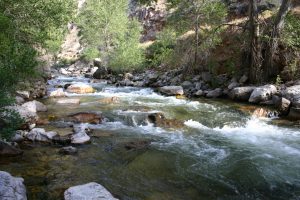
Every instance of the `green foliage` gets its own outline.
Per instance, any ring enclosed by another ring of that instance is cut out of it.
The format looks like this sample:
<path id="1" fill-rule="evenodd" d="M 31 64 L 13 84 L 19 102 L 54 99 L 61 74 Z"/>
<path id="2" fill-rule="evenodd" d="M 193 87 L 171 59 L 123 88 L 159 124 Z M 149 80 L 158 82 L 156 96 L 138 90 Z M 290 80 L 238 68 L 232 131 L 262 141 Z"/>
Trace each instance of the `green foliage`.
<path id="1" fill-rule="evenodd" d="M 277 75 L 275 84 L 276 86 L 280 86 L 283 82 L 280 76 L 281 75 Z"/>
<path id="2" fill-rule="evenodd" d="M 64 1 L 58 0 L 48 0 L 44 1 L 40 0 L 21 0 L 17 1 L 7 0 L 1 0 L 0 7 L 0 78 L 1 82 L 0 87 L 0 113 L 5 111 L 5 106 L 9 105 L 14 102 L 9 98 L 14 91 L 17 83 L 23 79 L 27 79 L 35 74 L 35 68 L 38 64 L 37 58 L 40 47 L 47 47 L 47 43 L 52 35 L 53 31 L 58 29 L 67 23 L 72 11 L 73 0 L 68 0 Z M 5 124 L 1 123 L 3 127 L 1 132 L 0 137 L 4 137 L 2 134 L 8 135 L 18 124 L 18 117 L 16 113 L 12 113 L 11 119 L 0 120 L 1 122 L 5 121 Z"/>
<path id="3" fill-rule="evenodd" d="M 300 17 L 290 14 L 288 14 L 285 20 L 285 26 L 282 35 L 281 40 L 282 38 L 283 43 L 292 48 L 300 48 L 300 25 L 299 20 L 300 22 Z"/>
<path id="4" fill-rule="evenodd" d="M 78 20 L 81 28 L 82 28 L 83 38 L 89 49 L 87 58 L 95 54 L 95 50 L 100 50 L 101 54 L 100 56 L 103 61 L 115 70 L 128 70 L 140 67 L 143 62 L 143 51 L 139 46 L 140 33 L 141 29 L 139 23 L 134 20 L 130 20 L 127 13 L 128 7 L 128 0 L 89 0 L 83 11 L 81 13 Z"/>
<path id="5" fill-rule="evenodd" d="M 166 63 L 170 64 L 174 53 L 174 49 L 177 36 L 175 31 L 172 29 L 165 28 L 162 32 L 158 34 L 157 39 L 158 40 L 154 43 L 147 49 L 148 53 L 147 64 L 152 67 L 156 67 L 162 64 L 162 63 Z"/>
<path id="6" fill-rule="evenodd" d="M 195 0 L 187 1 L 169 0 L 169 8 L 174 10 L 173 11 L 167 21 L 167 27 L 171 28 L 176 32 L 175 36 L 183 35 L 178 39 L 173 41 L 174 47 L 171 49 L 167 48 L 163 49 L 164 55 L 155 56 L 159 62 L 167 63 L 169 59 L 172 62 L 173 67 L 185 66 L 189 66 L 189 68 L 198 67 L 199 64 L 206 65 L 207 59 L 211 50 L 222 41 L 220 35 L 224 29 L 221 25 L 224 22 L 227 15 L 227 10 L 225 4 L 218 0 Z"/>

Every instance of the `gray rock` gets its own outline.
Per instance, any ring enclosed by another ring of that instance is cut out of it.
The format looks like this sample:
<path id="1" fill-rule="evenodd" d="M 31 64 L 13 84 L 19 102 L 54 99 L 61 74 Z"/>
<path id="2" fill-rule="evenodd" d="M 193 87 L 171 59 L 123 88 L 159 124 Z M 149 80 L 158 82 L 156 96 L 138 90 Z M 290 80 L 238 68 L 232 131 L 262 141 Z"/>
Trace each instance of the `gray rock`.
<path id="1" fill-rule="evenodd" d="M 229 84 L 228 89 L 231 90 L 237 87 L 239 87 L 240 84 L 236 82 L 233 82 Z"/>
<path id="2" fill-rule="evenodd" d="M 193 83 L 192 83 L 189 81 L 185 81 L 180 85 L 185 89 L 191 89 L 193 87 Z"/>
<path id="3" fill-rule="evenodd" d="M 71 143 L 74 144 L 84 144 L 89 142 L 90 141 L 90 137 L 87 135 L 86 130 L 88 128 L 87 124 L 82 124 L 80 125 L 75 125 L 74 128 L 74 133 L 71 138 Z"/>
<path id="4" fill-rule="evenodd" d="M 173 95 L 183 95 L 184 93 L 182 86 L 163 86 L 165 87 L 161 87 L 159 88 L 159 92 L 161 92 L 163 94 L 172 96 Z"/>
<path id="5" fill-rule="evenodd" d="M 101 185 L 97 183 L 93 182 L 90 183 L 71 187 L 64 192 L 64 199 L 67 200 L 117 200 L 117 199 L 113 197 L 111 193 L 105 188 Z"/>
<path id="6" fill-rule="evenodd" d="M 290 106 L 291 106 L 291 102 L 287 99 L 283 97 L 278 97 L 280 96 L 273 95 L 272 100 L 276 108 L 279 111 L 280 115 L 286 116 L 289 112 Z"/>
<path id="7" fill-rule="evenodd" d="M 3 171 L 0 171 L 0 199 L 3 200 L 27 200 L 26 191 L 25 185 L 23 184 L 24 180 L 23 178 L 16 177 L 10 176 L 12 175 L 8 173 Z"/>
<path id="8" fill-rule="evenodd" d="M 60 154 L 69 155 L 73 155 L 78 153 L 78 152 L 77 148 L 70 146 L 66 146 L 68 147 L 62 147 L 59 151 Z"/>
<path id="9" fill-rule="evenodd" d="M 275 94 L 277 92 L 277 88 L 273 85 L 264 85 L 266 86 L 257 87 L 252 93 L 249 99 L 249 102 L 252 103 L 257 103 L 267 101 L 271 99 L 273 94 Z"/>
<path id="10" fill-rule="evenodd" d="M 61 68 L 59 71 L 60 73 L 64 75 L 67 75 L 72 74 L 64 68 Z"/>
<path id="11" fill-rule="evenodd" d="M 239 82 L 240 84 L 244 84 L 248 81 L 248 77 L 245 75 L 244 75 L 240 78 Z"/>
<path id="12" fill-rule="evenodd" d="M 47 107 L 42 103 L 35 100 L 33 101 L 27 102 L 22 105 L 22 107 L 26 108 L 30 111 L 35 113 L 36 112 L 45 112 L 47 111 Z"/>
<path id="13" fill-rule="evenodd" d="M 206 97 L 211 98 L 217 98 L 221 96 L 222 96 L 223 92 L 222 94 L 222 89 L 221 88 L 217 88 L 217 89 L 210 91 L 207 93 Z"/>
<path id="14" fill-rule="evenodd" d="M 48 95 L 50 96 L 48 97 L 65 97 L 66 95 L 63 89 L 61 88 L 60 88 L 50 91 Z"/>
<path id="15" fill-rule="evenodd" d="M 197 90 L 201 90 L 202 86 L 203 86 L 203 82 L 197 82 L 195 85 L 195 89 Z"/>
<path id="16" fill-rule="evenodd" d="M 204 94 L 205 93 L 201 90 L 198 90 L 195 94 L 194 92 L 194 96 L 199 97 L 203 96 Z"/>
<path id="17" fill-rule="evenodd" d="M 13 156 L 17 156 L 23 154 L 23 151 L 5 142 L 1 141 L 0 142 L 0 156 L 9 156 L 7 157 Z M 1 178 L 0 181 L 1 183 Z M 1 186 L 0 189 L 1 190 Z M 0 196 L 1 198 L 1 195 Z M 1 194 L 1 192 L 0 193 Z"/>
<path id="18" fill-rule="evenodd" d="M 285 90 L 281 92 L 282 96 L 291 101 L 297 100 L 300 96 L 300 85 L 296 85 L 289 87 L 285 89 Z"/>
<path id="19" fill-rule="evenodd" d="M 16 104 L 20 105 L 24 103 L 25 101 L 22 97 L 18 96 L 16 96 L 15 101 L 16 99 Z"/>
<path id="20" fill-rule="evenodd" d="M 16 92 L 17 96 L 22 97 L 24 99 L 29 99 L 30 97 L 30 92 L 28 91 L 18 91 Z"/>
<path id="21" fill-rule="evenodd" d="M 17 142 L 18 143 L 24 141 L 24 137 L 20 134 L 17 133 L 13 136 L 15 137 L 12 137 L 11 141 L 13 142 Z"/>
<path id="22" fill-rule="evenodd" d="M 248 99 L 249 99 L 252 92 L 254 91 L 255 87 L 251 87 L 250 86 L 246 87 L 238 87 L 233 89 L 229 94 L 230 99 L 235 100 L 244 101 L 248 101 Z"/>
<path id="23" fill-rule="evenodd" d="M 26 133 L 26 137 L 28 140 L 42 142 L 50 142 L 53 138 L 54 137 L 58 134 L 57 133 L 52 131 L 50 132 L 46 132 L 44 129 L 40 128 L 36 128 L 32 129 L 27 135 Z"/>
<path id="24" fill-rule="evenodd" d="M 20 116 L 24 121 L 24 125 L 29 126 L 30 126 L 35 123 L 38 119 L 38 117 L 36 113 L 34 112 L 32 112 L 26 108 L 21 106 L 16 105 L 14 106 L 9 106 L 5 108 L 11 111 L 11 112 L 15 112 L 19 114 Z M 1 114 L 2 116 L 3 117 L 8 118 L 9 114 L 10 115 L 12 114 L 9 112 L 5 112 Z"/>

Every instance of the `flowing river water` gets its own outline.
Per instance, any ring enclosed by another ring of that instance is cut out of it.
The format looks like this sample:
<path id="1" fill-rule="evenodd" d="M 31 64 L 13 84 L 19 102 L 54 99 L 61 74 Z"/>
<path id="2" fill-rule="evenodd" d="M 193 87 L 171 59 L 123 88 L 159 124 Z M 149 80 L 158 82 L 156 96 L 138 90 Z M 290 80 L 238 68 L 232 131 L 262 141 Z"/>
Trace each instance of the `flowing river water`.
<path id="1" fill-rule="evenodd" d="M 94 132 L 90 144 L 77 146 L 79 151 L 78 155 L 61 155 L 57 153 L 61 146 L 57 145 L 34 144 L 27 146 L 24 155 L 20 158 L 0 159 L 0 168 L 16 176 L 24 177 L 29 199 L 63 199 L 63 191 L 71 186 L 83 184 L 94 181 L 103 185 L 116 197 L 123 200 L 144 199 L 154 200 L 205 199 L 300 199 L 300 131 L 296 124 L 284 125 L 278 125 L 278 120 L 257 119 L 243 112 L 239 108 L 248 106 L 231 102 L 200 99 L 193 100 L 177 99 L 173 97 L 165 97 L 148 88 L 117 87 L 101 83 L 90 83 L 98 92 L 83 95 L 69 94 L 67 98 L 80 98 L 80 105 L 57 105 L 57 99 L 44 99 L 43 101 L 48 107 L 48 112 L 44 114 L 59 119 L 69 114 L 84 111 L 101 111 L 105 119 L 101 125 L 88 125 Z M 152 123 L 145 123 L 144 115 L 160 111 L 169 119 L 176 119 L 184 122 L 185 126 L 174 128 L 155 127 Z M 60 77 L 50 81 L 49 87 L 60 84 L 83 82 L 89 83 L 89 79 Z M 137 141 L 150 141 L 151 143 L 147 148 L 129 149 L 124 148 L 124 144 Z M 42 128 L 58 131 L 61 135 L 72 132 L 71 128 L 59 126 L 55 122 Z M 98 100 L 108 97 L 119 97 L 120 101 L 116 103 L 105 103 Z"/>

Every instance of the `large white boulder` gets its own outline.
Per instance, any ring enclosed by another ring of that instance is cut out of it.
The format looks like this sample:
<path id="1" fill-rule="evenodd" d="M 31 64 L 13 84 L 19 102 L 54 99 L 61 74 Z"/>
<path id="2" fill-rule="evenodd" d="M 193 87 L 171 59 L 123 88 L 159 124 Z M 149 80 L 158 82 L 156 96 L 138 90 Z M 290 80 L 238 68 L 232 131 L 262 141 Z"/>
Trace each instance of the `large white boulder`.
<path id="1" fill-rule="evenodd" d="M 259 87 L 255 88 L 250 97 L 249 100 L 250 103 L 256 103 L 263 102 L 267 101 L 271 99 L 273 94 L 275 94 L 277 92 L 277 88 L 273 85 L 266 85 Z"/>
<path id="2" fill-rule="evenodd" d="M 35 113 L 38 112 L 45 112 L 47 111 L 47 107 L 42 103 L 38 101 L 34 100 L 34 101 L 27 102 L 22 105 L 22 107 L 26 108 L 30 111 Z"/>
<path id="3" fill-rule="evenodd" d="M 71 187 L 64 192 L 64 199 L 67 200 L 117 200 L 117 199 L 113 197 L 111 193 L 105 188 L 101 185 L 97 183 L 93 182 L 90 183 Z"/>
<path id="4" fill-rule="evenodd" d="M 48 92 L 48 96 L 51 97 L 65 97 L 66 95 L 63 89 L 61 88 L 57 88 L 59 89 L 52 90 Z"/>
<path id="5" fill-rule="evenodd" d="M 3 200 L 27 200 L 26 193 L 26 189 L 24 183 L 23 185 L 24 179 L 22 178 L 16 177 L 10 176 L 12 175 L 8 173 L 3 171 L 0 171 L 0 199 Z"/>
<path id="6" fill-rule="evenodd" d="M 229 92 L 229 96 L 232 100 L 247 101 L 248 101 L 251 95 L 255 88 L 255 87 L 248 86 L 246 87 L 237 87 L 231 90 L 230 94 Z"/>

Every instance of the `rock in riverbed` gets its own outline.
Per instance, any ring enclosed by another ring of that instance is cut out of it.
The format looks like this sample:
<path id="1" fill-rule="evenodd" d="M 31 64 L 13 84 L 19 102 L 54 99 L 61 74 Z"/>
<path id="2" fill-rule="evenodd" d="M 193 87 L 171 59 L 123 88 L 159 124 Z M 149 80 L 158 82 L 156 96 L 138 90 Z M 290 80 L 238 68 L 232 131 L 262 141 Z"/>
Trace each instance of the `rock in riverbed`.
<path id="1" fill-rule="evenodd" d="M 266 85 L 264 86 L 263 86 L 255 88 L 250 97 L 249 100 L 250 103 L 256 103 L 263 102 L 267 101 L 271 99 L 273 94 L 275 94 L 277 92 L 277 88 L 273 85 Z"/>
<path id="2" fill-rule="evenodd" d="M 77 154 L 78 151 L 77 148 L 70 146 L 66 146 L 68 147 L 62 147 L 59 151 L 60 154 L 68 155 L 72 155 Z"/>
<path id="3" fill-rule="evenodd" d="M 86 131 L 88 128 L 87 124 L 81 124 L 77 126 L 74 126 L 74 133 L 71 138 L 71 143 L 74 144 L 84 144 L 89 142 L 90 141 L 90 137 L 87 135 Z"/>
<path id="4" fill-rule="evenodd" d="M 0 199 L 5 200 L 27 200 L 26 193 L 26 189 L 24 183 L 23 185 L 24 179 L 22 178 L 16 177 L 10 176 L 12 175 L 8 173 L 3 171 L 0 171 Z"/>
<path id="5" fill-rule="evenodd" d="M 82 112 L 78 113 L 72 114 L 68 116 L 70 119 L 76 123 L 83 123 L 100 124 L 102 121 L 102 115 L 98 113 L 85 112 Z"/>
<path id="6" fill-rule="evenodd" d="M 161 92 L 163 94 L 173 96 L 179 95 L 183 95 L 184 93 L 182 86 L 166 86 L 159 88 L 159 92 Z"/>
<path id="7" fill-rule="evenodd" d="M 249 87 L 237 87 L 232 90 L 229 94 L 229 97 L 233 100 L 246 101 L 250 98 L 251 94 L 255 88 L 256 87 L 247 86 Z"/>
<path id="8" fill-rule="evenodd" d="M 117 199 L 113 197 L 111 193 L 105 188 L 101 185 L 97 183 L 93 182 L 87 184 L 76 186 L 71 187 L 64 192 L 64 199 L 67 200 L 88 200 L 86 199 L 93 200 L 117 200 Z"/>
<path id="9" fill-rule="evenodd" d="M 32 140 L 30 141 L 46 142 L 50 142 L 53 138 L 54 137 L 58 134 L 57 133 L 52 131 L 50 132 L 46 132 L 44 129 L 40 128 L 36 128 L 32 129 L 29 133 L 25 135 L 27 139 Z"/>
<path id="10" fill-rule="evenodd" d="M 94 93 L 95 91 L 92 86 L 82 83 L 78 84 L 71 85 L 67 88 L 67 92 L 72 93 L 83 94 L 90 93 Z"/>
<path id="11" fill-rule="evenodd" d="M 37 112 L 45 112 L 47 111 L 47 107 L 42 103 L 38 101 L 34 100 L 34 101 L 27 102 L 22 105 L 22 107 L 26 108 L 27 109 L 32 112 L 36 113 Z"/>
<path id="12" fill-rule="evenodd" d="M 23 154 L 23 151 L 17 148 L 12 146 L 5 142 L 1 141 L 0 142 L 0 156 L 17 156 Z M 0 196 L 1 198 L 1 194 Z"/>

